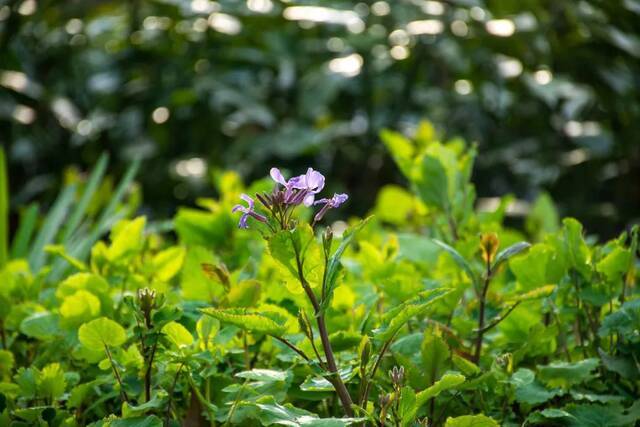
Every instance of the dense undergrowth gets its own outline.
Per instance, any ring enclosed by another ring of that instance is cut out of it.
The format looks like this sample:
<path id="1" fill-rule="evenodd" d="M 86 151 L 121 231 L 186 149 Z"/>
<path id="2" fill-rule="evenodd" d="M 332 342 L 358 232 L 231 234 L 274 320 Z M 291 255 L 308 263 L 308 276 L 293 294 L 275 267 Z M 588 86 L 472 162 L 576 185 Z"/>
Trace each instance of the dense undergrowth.
<path id="1" fill-rule="evenodd" d="M 412 141 L 389 131 L 382 136 L 410 187 L 385 186 L 369 219 L 327 224 L 325 213 L 338 214 L 348 195 L 322 195 L 324 177 L 312 170 L 287 180 L 275 168 L 267 178 L 246 187 L 233 172 L 215 176 L 220 199 L 200 201 L 198 208 L 181 208 L 171 224 L 148 224 L 144 217 L 133 217 L 138 194 L 127 192 L 137 165 L 110 194 L 101 184 L 107 162 L 104 158 L 90 177 L 65 188 L 47 216 L 39 219 L 36 207 L 26 208 L 10 248 L 0 254 L 0 425 L 82 426 L 241 425 L 335 426 L 356 425 L 477 427 L 502 425 L 587 426 L 634 426 L 640 417 L 640 299 L 636 298 L 638 229 L 603 244 L 588 236 L 574 218 L 560 221 L 550 200 L 543 196 L 533 205 L 522 231 L 503 226 L 510 199 L 506 196 L 492 212 L 474 211 L 475 192 L 470 177 L 476 152 L 462 141 L 437 142 L 426 123 Z M 105 230 L 111 230 L 104 241 L 98 239 Z"/>

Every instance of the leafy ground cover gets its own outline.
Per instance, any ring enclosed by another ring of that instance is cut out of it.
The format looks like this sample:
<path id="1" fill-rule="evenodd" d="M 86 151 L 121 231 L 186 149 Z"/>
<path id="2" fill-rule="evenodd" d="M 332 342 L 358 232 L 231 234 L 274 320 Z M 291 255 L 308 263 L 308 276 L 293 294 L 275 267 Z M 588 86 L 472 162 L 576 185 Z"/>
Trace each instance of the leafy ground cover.
<path id="1" fill-rule="evenodd" d="M 46 217 L 39 218 L 37 208 L 26 208 L 10 245 L 5 237 L 0 254 L 0 425 L 84 426 L 243 425 L 330 426 L 362 425 L 389 426 L 634 426 L 640 417 L 640 307 L 637 290 L 638 228 L 601 245 L 571 217 L 560 221 L 549 198 L 539 198 L 521 231 L 503 225 L 510 198 L 505 197 L 491 213 L 474 210 L 475 191 L 470 181 L 476 150 L 459 140 L 441 142 L 425 131 L 412 140 L 388 131 L 382 139 L 408 182 L 408 187 L 386 186 L 378 196 L 369 218 L 327 223 L 327 211 L 338 215 L 349 194 L 324 194 L 325 177 L 312 169 L 293 174 L 273 168 L 265 178 L 247 186 L 231 171 L 215 178 L 220 198 L 199 200 L 197 207 L 183 207 L 170 224 L 148 223 L 144 216 L 135 217 L 137 192 L 128 192 L 137 164 L 106 199 L 100 197 L 106 157 L 88 178 L 64 189 Z M 0 180 L 0 212 L 6 217 L 6 182 Z M 6 167 L 0 156 L 0 177 Z"/>

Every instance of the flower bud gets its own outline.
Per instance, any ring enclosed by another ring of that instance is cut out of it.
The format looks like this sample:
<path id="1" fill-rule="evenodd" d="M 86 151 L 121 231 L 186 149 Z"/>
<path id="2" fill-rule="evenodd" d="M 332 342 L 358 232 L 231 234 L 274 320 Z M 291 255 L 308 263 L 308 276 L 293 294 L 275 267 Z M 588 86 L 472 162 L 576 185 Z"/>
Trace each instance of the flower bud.
<path id="1" fill-rule="evenodd" d="M 482 258 L 486 264 L 492 263 L 498 250 L 499 246 L 499 240 L 497 234 L 493 232 L 482 234 L 480 238 L 480 247 L 482 255 Z"/>

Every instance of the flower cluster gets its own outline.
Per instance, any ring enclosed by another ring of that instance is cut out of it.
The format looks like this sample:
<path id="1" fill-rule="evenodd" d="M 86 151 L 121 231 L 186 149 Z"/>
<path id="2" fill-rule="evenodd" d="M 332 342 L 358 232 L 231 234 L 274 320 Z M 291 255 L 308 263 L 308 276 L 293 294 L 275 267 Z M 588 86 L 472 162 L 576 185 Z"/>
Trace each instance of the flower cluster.
<path id="1" fill-rule="evenodd" d="M 337 208 L 348 200 L 348 194 L 335 194 L 330 198 L 324 198 L 316 200 L 316 196 L 322 191 L 325 185 L 325 176 L 309 167 L 306 173 L 286 180 L 279 169 L 274 167 L 270 171 L 270 176 L 277 184 L 271 193 L 256 194 L 256 197 L 269 213 L 282 230 L 289 228 L 292 213 L 297 206 L 302 205 L 309 207 L 314 206 L 321 206 L 314 216 L 314 224 L 322 219 L 329 209 Z M 240 198 L 246 202 L 248 206 L 238 205 L 233 207 L 232 212 L 242 212 L 239 223 L 239 228 L 249 228 L 247 223 L 249 216 L 263 223 L 269 223 L 268 217 L 256 212 L 254 200 L 246 194 L 242 194 Z"/>

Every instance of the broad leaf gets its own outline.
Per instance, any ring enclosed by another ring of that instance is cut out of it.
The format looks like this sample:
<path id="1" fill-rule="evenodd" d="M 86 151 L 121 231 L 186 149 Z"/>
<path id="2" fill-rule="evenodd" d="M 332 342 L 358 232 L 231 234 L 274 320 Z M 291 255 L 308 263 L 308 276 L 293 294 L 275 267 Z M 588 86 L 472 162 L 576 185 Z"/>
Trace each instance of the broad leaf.
<path id="1" fill-rule="evenodd" d="M 463 383 L 467 379 L 462 374 L 449 373 L 444 375 L 441 379 L 426 389 L 420 392 L 416 396 L 416 410 L 426 403 L 429 399 L 434 398 L 444 391 L 452 389 Z"/>
<path id="2" fill-rule="evenodd" d="M 102 350 L 106 346 L 117 347 L 123 344 L 126 340 L 126 333 L 123 327 L 116 322 L 105 317 L 102 317 L 83 324 L 80 328 L 78 332 L 79 339 L 83 346 L 92 350 Z"/>
<path id="3" fill-rule="evenodd" d="M 286 330 L 285 324 L 287 319 L 279 313 L 271 311 L 258 311 L 250 309 L 241 308 L 221 309 L 207 308 L 200 311 L 217 319 L 222 322 L 233 325 L 247 331 L 277 336 L 281 336 Z"/>
<path id="4" fill-rule="evenodd" d="M 176 347 L 181 348 L 190 346 L 193 342 L 193 337 L 189 331 L 181 324 L 175 321 L 171 321 L 165 325 L 162 329 L 162 333 L 164 333 L 167 337 Z"/>

